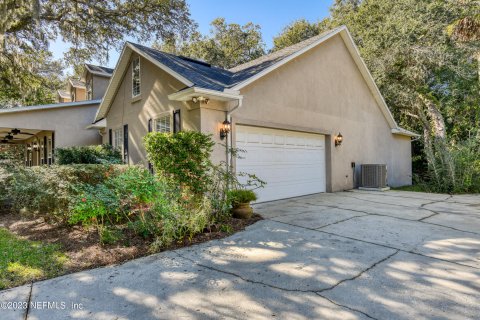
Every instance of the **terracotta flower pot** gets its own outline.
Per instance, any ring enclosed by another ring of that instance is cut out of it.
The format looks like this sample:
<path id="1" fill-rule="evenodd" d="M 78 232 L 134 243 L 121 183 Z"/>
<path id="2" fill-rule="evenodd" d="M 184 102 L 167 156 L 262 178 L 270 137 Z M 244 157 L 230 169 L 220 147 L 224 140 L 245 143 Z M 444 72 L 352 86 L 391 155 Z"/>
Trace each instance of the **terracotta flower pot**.
<path id="1" fill-rule="evenodd" d="M 249 203 L 243 203 L 235 205 L 232 209 L 232 214 L 234 218 L 243 219 L 248 219 L 252 216 L 253 212 L 253 210 Z"/>

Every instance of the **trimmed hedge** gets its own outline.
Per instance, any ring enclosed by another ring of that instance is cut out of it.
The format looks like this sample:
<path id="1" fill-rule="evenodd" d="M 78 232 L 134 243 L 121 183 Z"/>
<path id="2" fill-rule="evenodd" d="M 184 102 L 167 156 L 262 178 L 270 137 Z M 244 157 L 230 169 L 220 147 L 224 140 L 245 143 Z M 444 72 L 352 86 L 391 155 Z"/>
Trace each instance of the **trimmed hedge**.
<path id="1" fill-rule="evenodd" d="M 61 165 L 80 164 L 122 164 L 121 152 L 109 145 L 104 144 L 106 145 L 90 146 L 70 147 L 66 148 L 56 148 L 56 152 L 57 164 Z"/>

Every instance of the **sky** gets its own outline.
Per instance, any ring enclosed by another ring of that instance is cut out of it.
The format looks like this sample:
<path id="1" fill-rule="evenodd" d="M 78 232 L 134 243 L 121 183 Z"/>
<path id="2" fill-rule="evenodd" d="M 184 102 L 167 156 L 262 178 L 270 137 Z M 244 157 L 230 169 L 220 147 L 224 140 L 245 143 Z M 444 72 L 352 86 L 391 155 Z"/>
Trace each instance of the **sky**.
<path id="1" fill-rule="evenodd" d="M 328 9 L 334 0 L 222 0 L 186 0 L 189 5 L 192 19 L 198 23 L 200 32 L 204 34 L 208 34 L 210 29 L 210 22 L 218 17 L 224 17 L 227 23 L 237 23 L 243 25 L 249 22 L 252 22 L 261 26 L 262 35 L 267 49 L 271 48 L 273 44 L 272 39 L 288 24 L 295 20 L 303 18 L 311 22 L 315 22 L 320 20 L 329 15 Z M 50 44 L 50 49 L 53 51 L 55 58 L 63 58 L 63 52 L 69 47 L 59 39 L 54 43 Z M 106 66 L 114 68 L 120 53 L 113 49 L 109 54 L 110 59 Z M 95 60 L 91 63 L 98 63 Z"/>

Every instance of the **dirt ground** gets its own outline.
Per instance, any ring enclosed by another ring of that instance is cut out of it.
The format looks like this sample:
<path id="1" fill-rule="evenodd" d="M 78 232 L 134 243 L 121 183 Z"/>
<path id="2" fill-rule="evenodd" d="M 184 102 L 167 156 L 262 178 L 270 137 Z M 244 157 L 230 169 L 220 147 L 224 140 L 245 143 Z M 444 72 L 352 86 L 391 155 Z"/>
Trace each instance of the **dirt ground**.
<path id="1" fill-rule="evenodd" d="M 152 239 L 145 239 L 139 236 L 132 235 L 127 237 L 119 243 L 111 245 L 101 245 L 98 233 L 94 228 L 86 229 L 80 226 L 67 227 L 53 225 L 45 222 L 43 218 L 32 219 L 23 217 L 17 214 L 8 214 L 2 213 L 0 216 L 0 226 L 25 239 L 50 243 L 60 244 L 64 253 L 68 257 L 68 261 L 65 266 L 65 273 L 70 273 L 78 271 L 102 266 L 118 264 L 133 259 L 151 254 L 150 247 Z M 241 230 L 257 221 L 262 219 L 259 215 L 255 215 L 251 218 L 246 220 L 231 218 L 221 224 L 230 226 L 230 233 L 219 230 L 221 225 L 213 226 L 211 230 L 205 230 L 205 232 L 197 235 L 190 240 L 186 239 L 183 241 L 162 249 L 161 251 L 169 250 L 199 243 L 215 239 L 223 238 Z"/>

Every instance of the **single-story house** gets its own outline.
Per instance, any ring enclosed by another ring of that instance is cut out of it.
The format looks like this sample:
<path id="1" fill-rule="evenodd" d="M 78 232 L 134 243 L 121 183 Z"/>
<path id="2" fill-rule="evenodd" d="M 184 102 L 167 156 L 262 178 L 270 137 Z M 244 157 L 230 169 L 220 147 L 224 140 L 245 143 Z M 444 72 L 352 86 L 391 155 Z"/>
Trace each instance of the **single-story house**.
<path id="1" fill-rule="evenodd" d="M 202 61 L 166 53 L 128 41 L 124 47 L 104 97 L 96 114 L 95 121 L 105 121 L 106 126 L 103 141 L 122 149 L 125 162 L 132 164 L 149 164 L 142 139 L 149 131 L 172 132 L 180 130 L 196 130 L 211 134 L 217 143 L 212 158 L 217 162 L 224 160 L 238 172 L 253 173 L 267 182 L 267 187 L 258 191 L 259 202 L 321 192 L 330 192 L 358 187 L 360 164 L 386 164 L 388 169 L 388 182 L 390 186 L 410 185 L 412 181 L 411 152 L 411 139 L 415 134 L 401 128 L 396 123 L 358 51 L 346 27 L 340 27 L 228 70 L 216 67 Z M 226 145 L 246 150 L 241 159 L 230 159 L 226 151 Z"/>

